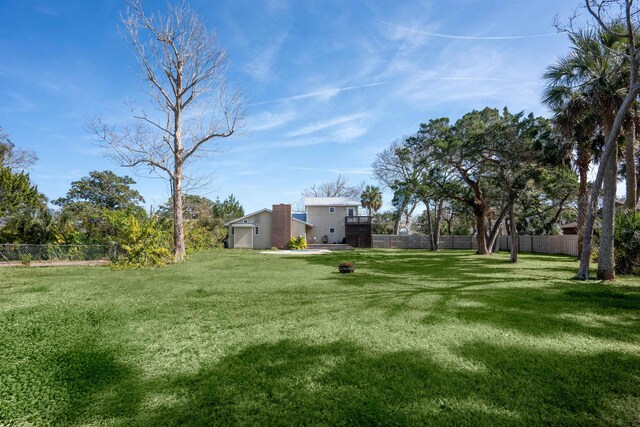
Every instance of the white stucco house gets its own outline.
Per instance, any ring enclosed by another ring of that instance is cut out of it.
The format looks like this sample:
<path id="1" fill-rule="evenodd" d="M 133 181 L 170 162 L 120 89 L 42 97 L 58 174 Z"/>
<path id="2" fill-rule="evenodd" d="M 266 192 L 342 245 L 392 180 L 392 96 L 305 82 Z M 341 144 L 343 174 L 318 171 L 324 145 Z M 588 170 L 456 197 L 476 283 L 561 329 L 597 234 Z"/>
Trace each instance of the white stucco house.
<path id="1" fill-rule="evenodd" d="M 285 248 L 292 237 L 304 236 L 309 244 L 339 244 L 344 242 L 346 238 L 346 217 L 357 217 L 361 201 L 340 197 L 309 197 L 304 199 L 305 212 L 292 213 L 291 205 L 285 204 L 273 205 L 272 209 L 263 209 L 225 223 L 228 228 L 228 248 L 256 249 Z"/>

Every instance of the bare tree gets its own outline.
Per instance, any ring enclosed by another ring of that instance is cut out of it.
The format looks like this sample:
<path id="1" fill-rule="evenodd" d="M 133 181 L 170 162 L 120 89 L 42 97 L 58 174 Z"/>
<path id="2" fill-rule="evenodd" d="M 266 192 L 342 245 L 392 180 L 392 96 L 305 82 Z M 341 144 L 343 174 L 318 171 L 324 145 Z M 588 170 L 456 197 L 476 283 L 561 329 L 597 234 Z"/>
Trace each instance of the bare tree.
<path id="1" fill-rule="evenodd" d="M 183 188 L 185 181 L 185 167 L 191 161 L 215 150 L 215 142 L 221 138 L 227 138 L 236 133 L 245 113 L 239 91 L 228 92 L 225 78 L 227 57 L 226 51 L 217 45 L 215 33 L 206 28 L 193 10 L 183 3 L 175 5 L 169 2 L 167 15 L 149 14 L 144 11 L 141 0 L 128 0 L 128 7 L 121 19 L 126 37 L 129 41 L 141 70 L 140 76 L 147 84 L 147 93 L 151 99 L 155 112 L 149 115 L 144 109 L 132 108 L 134 125 L 119 128 L 103 124 L 99 117 L 91 122 L 88 127 L 108 149 L 110 153 L 122 166 L 131 167 L 144 166 L 170 181 L 173 219 L 174 261 L 181 261 L 185 255 L 183 211 Z"/>
<path id="2" fill-rule="evenodd" d="M 636 43 L 636 30 L 639 25 L 638 18 L 639 8 L 633 4 L 633 0 L 585 0 L 586 9 L 595 21 L 595 25 L 612 36 L 619 37 L 625 40 L 627 45 L 626 52 L 617 52 L 618 56 L 622 54 L 629 65 L 629 74 L 628 87 L 623 101 L 617 110 L 605 143 L 598 170 L 590 197 L 586 219 L 584 240 L 579 270 L 576 278 L 584 280 L 589 279 L 589 269 L 593 232 L 598 200 L 605 176 L 609 174 L 608 182 L 615 182 L 617 147 L 617 140 L 625 119 L 630 108 L 640 92 L 640 83 L 638 79 L 639 60 L 638 55 L 638 47 Z M 608 185 L 604 188 L 603 225 L 598 270 L 598 277 L 607 280 L 612 280 L 615 276 L 613 253 L 613 207 L 610 202 L 612 192 L 615 199 L 616 184 Z"/>
<path id="3" fill-rule="evenodd" d="M 37 161 L 38 157 L 33 150 L 22 149 L 16 148 L 10 139 L 8 135 L 1 126 L 0 129 L 0 167 L 6 167 L 16 171 L 27 169 Z"/>
<path id="4" fill-rule="evenodd" d="M 303 190 L 302 195 L 305 197 L 348 197 L 359 198 L 365 186 L 364 182 L 358 184 L 353 186 L 349 183 L 348 179 L 339 174 L 336 180 L 322 183 Z"/>

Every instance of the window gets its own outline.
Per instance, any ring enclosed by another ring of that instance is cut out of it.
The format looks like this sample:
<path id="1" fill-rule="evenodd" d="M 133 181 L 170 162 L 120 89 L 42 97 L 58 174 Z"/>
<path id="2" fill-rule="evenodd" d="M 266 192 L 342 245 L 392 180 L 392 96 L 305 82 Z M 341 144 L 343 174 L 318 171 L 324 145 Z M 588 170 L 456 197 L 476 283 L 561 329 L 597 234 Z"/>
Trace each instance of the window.
<path id="1" fill-rule="evenodd" d="M 330 235 L 331 234 L 334 234 L 335 232 L 335 228 L 331 227 L 329 230 Z"/>
<path id="2" fill-rule="evenodd" d="M 335 213 L 335 207 L 330 207 L 329 210 L 330 213 Z"/>
<path id="3" fill-rule="evenodd" d="M 255 234 L 258 235 L 259 233 L 259 227 L 255 227 Z"/>
<path id="4" fill-rule="evenodd" d="M 353 217 L 354 215 L 354 208 L 348 208 L 348 215 L 349 217 Z"/>
<path id="5" fill-rule="evenodd" d="M 245 223 L 248 223 L 248 221 L 249 220 L 245 219 L 244 218 L 243 223 L 247 224 Z"/>
<path id="6" fill-rule="evenodd" d="M 233 227 L 231 227 L 231 234 L 234 235 L 235 233 L 234 234 L 235 228 Z"/>

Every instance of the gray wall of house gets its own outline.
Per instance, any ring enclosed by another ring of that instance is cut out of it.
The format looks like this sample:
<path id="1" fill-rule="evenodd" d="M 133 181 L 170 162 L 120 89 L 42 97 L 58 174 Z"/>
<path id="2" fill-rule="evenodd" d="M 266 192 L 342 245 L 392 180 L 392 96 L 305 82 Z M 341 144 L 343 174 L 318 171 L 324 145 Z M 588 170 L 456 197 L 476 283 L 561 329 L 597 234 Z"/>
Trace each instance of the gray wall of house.
<path id="1" fill-rule="evenodd" d="M 344 206 L 335 206 L 335 212 L 330 211 L 331 206 L 307 206 L 307 221 L 313 225 L 313 228 L 308 232 L 307 239 L 309 243 L 322 243 L 323 236 L 327 235 L 329 243 L 341 243 L 345 237 L 345 217 L 348 216 L 348 208 L 354 209 L 354 215 L 357 216 L 358 212 L 357 206 L 346 207 Z M 334 228 L 334 233 L 329 232 L 331 228 Z"/>
<path id="2" fill-rule="evenodd" d="M 272 247 L 271 242 L 271 213 L 265 211 L 258 214 L 231 223 L 229 227 L 229 248 L 234 248 L 233 242 L 234 240 L 231 234 L 231 228 L 233 224 L 243 224 L 245 219 L 248 224 L 252 224 L 256 226 L 256 228 L 252 229 L 254 242 L 253 249 L 269 249 Z M 236 232 L 241 229 L 242 228 L 236 228 Z"/>

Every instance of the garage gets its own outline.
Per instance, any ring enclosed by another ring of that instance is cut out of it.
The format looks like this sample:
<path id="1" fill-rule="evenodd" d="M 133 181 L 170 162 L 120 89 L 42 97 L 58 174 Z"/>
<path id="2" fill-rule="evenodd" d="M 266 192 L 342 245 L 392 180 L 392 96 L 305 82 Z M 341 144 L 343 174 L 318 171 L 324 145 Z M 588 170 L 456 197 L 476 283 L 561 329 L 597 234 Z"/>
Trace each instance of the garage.
<path id="1" fill-rule="evenodd" d="M 233 229 L 234 247 L 240 249 L 253 249 L 253 231 L 255 226 L 251 224 L 234 224 Z"/>

